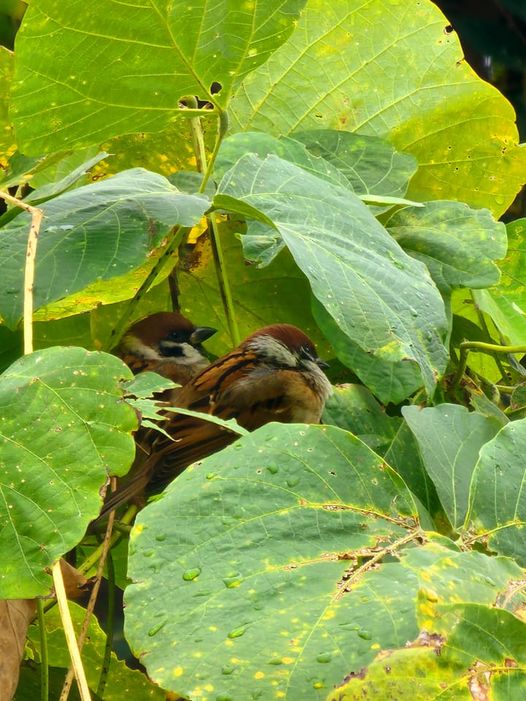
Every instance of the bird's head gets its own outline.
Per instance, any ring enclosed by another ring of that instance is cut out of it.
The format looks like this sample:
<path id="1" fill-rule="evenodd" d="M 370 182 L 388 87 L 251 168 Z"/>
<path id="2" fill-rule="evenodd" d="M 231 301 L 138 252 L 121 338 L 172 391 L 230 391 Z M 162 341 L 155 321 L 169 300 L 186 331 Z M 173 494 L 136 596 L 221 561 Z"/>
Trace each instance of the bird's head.
<path id="1" fill-rule="evenodd" d="M 121 342 L 121 348 L 126 351 L 134 353 L 146 359 L 159 360 L 170 358 L 181 364 L 192 364 L 203 359 L 201 343 L 213 335 L 217 330 L 210 327 L 196 326 L 188 319 L 178 312 L 157 312 L 135 323 L 128 329 Z"/>
<path id="2" fill-rule="evenodd" d="M 275 324 L 260 329 L 247 338 L 243 344 L 247 349 L 251 350 L 267 362 L 283 368 L 298 369 L 326 368 L 328 364 L 318 357 L 314 344 L 310 338 L 298 328 L 289 324 Z"/>

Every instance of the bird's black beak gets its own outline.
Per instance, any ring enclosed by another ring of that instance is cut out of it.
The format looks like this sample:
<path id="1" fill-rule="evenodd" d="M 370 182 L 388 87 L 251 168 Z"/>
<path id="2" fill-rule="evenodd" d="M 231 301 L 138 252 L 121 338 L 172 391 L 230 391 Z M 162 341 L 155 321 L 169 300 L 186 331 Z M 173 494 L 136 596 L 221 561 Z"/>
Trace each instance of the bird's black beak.
<path id="1" fill-rule="evenodd" d="M 196 345 L 201 343 L 209 338 L 218 331 L 217 329 L 210 327 L 196 327 L 191 334 L 189 339 L 191 344 Z"/>
<path id="2" fill-rule="evenodd" d="M 318 357 L 314 359 L 316 363 L 320 368 L 328 368 L 331 366 L 327 362 Z"/>

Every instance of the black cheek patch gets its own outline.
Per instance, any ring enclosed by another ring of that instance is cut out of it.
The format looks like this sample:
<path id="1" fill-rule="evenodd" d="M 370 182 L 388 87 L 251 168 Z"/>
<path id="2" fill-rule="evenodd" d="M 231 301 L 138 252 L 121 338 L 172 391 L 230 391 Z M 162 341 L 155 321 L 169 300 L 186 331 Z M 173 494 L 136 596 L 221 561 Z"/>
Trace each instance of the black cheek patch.
<path id="1" fill-rule="evenodd" d="M 180 345 L 166 344 L 165 345 L 162 341 L 159 345 L 159 349 L 162 355 L 166 357 L 180 357 L 184 356 L 184 350 Z"/>

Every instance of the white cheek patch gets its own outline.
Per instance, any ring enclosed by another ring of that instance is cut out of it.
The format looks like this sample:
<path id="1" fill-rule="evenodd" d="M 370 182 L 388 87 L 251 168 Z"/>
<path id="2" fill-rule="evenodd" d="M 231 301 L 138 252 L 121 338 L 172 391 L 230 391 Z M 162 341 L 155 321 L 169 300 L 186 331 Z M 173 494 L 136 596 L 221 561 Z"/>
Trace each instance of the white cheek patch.
<path id="1" fill-rule="evenodd" d="M 162 360 L 163 358 L 157 350 L 145 344 L 139 339 L 132 335 L 124 337 L 121 342 L 121 347 L 124 351 L 128 351 L 142 358 L 149 360 Z"/>
<path id="2" fill-rule="evenodd" d="M 296 356 L 291 352 L 281 343 L 269 335 L 265 335 L 254 338 L 250 343 L 249 348 L 254 351 L 259 355 L 270 360 L 276 364 L 291 367 L 296 367 L 298 363 Z"/>
<path id="3" fill-rule="evenodd" d="M 172 360 L 177 363 L 183 365 L 192 365 L 200 363 L 207 365 L 208 361 L 197 349 L 190 344 L 183 343 L 181 344 L 174 344 L 180 346 L 183 351 L 183 355 L 177 357 Z"/>

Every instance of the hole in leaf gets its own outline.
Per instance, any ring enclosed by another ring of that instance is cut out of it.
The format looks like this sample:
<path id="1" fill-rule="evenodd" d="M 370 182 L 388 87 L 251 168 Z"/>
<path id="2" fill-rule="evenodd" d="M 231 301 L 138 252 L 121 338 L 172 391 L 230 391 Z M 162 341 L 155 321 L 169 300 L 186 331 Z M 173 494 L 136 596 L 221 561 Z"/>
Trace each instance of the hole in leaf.
<path id="1" fill-rule="evenodd" d="M 447 34 L 449 34 L 453 32 L 454 30 L 452 25 L 447 25 L 444 29 L 444 33 Z"/>
<path id="2" fill-rule="evenodd" d="M 216 81 L 213 81 L 210 86 L 209 91 L 211 95 L 218 94 L 222 89 L 222 84 Z"/>

